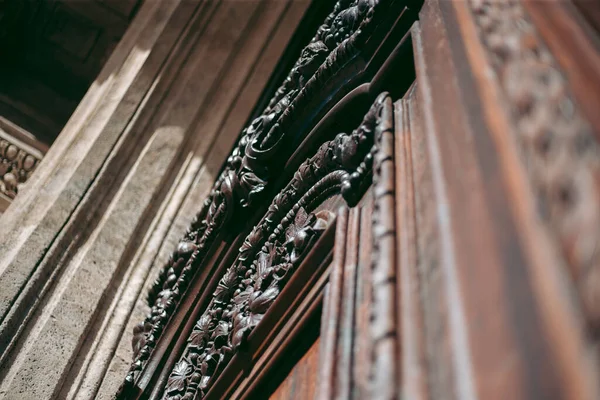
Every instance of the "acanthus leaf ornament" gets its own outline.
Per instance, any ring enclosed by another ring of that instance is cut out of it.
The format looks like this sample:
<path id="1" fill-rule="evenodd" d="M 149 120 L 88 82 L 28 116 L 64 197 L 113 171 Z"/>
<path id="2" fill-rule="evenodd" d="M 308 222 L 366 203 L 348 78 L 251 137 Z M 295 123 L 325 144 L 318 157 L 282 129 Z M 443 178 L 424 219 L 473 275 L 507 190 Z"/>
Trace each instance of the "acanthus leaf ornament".
<path id="1" fill-rule="evenodd" d="M 341 133 L 333 140 L 323 144 L 313 157 L 303 163 L 287 186 L 276 196 L 263 219 L 247 237 L 238 253 L 238 257 L 221 278 L 209 304 L 201 314 L 189 337 L 179 362 L 193 359 L 198 360 L 182 389 L 179 380 L 175 380 L 173 385 L 168 385 L 163 394 L 163 400 L 202 398 L 236 352 L 244 346 L 254 328 L 258 325 L 310 248 L 335 217 L 329 210 L 313 211 L 315 207 L 329 197 L 349 186 L 357 197 L 361 196 L 362 181 L 366 180 L 370 162 L 376 149 L 374 136 L 381 117 L 381 108 L 390 104 L 389 96 L 384 93 L 378 97 L 359 127 L 350 134 Z M 191 377 L 200 374 L 199 384 L 195 384 Z M 355 183 L 350 183 L 353 175 L 358 176 Z"/>
<path id="2" fill-rule="evenodd" d="M 302 109 L 319 88 L 354 55 L 373 29 L 372 22 L 375 9 L 388 2 L 375 0 L 340 0 L 307 46 L 281 86 L 276 92 L 266 109 L 244 129 L 222 172 L 214 183 L 213 188 L 200 211 L 195 217 L 183 240 L 160 272 L 147 297 L 150 312 L 144 321 L 135 328 L 133 340 L 134 359 L 122 389 L 132 387 L 146 364 L 155 346 L 195 273 L 204 260 L 207 252 L 219 233 L 240 209 L 252 209 L 268 185 L 272 170 L 278 166 L 272 163 L 275 155 L 281 158 L 281 151 L 290 152 L 283 146 L 286 137 L 287 127 L 297 111 Z M 274 222 L 293 197 L 288 193 L 272 204 L 265 220 Z M 345 183 L 339 183 L 347 193 L 353 178 L 348 174 L 344 174 Z M 295 192 L 301 192 L 306 186 L 303 180 L 294 180 Z M 305 165 L 305 174 L 322 167 L 317 164 L 323 160 L 314 165 Z M 228 281 L 219 286 L 231 290 L 227 285 L 239 286 L 239 282 Z M 346 158 L 347 154 L 343 152 L 338 155 L 344 164 L 354 161 Z M 349 142 L 347 152 L 358 143 Z M 258 231 L 257 236 L 262 240 L 265 233 Z M 242 252 L 239 258 L 254 256 Z M 225 314 L 232 311 L 224 309 L 220 311 Z"/>

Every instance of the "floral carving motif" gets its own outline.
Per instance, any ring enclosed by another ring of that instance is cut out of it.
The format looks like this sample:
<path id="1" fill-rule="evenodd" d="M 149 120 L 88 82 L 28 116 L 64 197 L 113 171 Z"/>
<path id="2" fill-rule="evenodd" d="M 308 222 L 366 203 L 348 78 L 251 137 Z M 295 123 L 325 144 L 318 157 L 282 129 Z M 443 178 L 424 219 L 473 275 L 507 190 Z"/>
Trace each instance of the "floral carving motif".
<path id="1" fill-rule="evenodd" d="M 151 310 L 146 319 L 135 328 L 133 342 L 134 360 L 119 393 L 132 386 L 144 367 L 156 343 L 197 268 L 205 257 L 206 251 L 214 241 L 218 233 L 240 208 L 251 208 L 268 184 L 271 170 L 277 167 L 276 159 L 280 159 L 288 153 L 282 146 L 286 123 L 293 119 L 294 111 L 302 108 L 318 87 L 347 62 L 350 56 L 358 53 L 358 49 L 370 32 L 371 20 L 380 0 L 340 0 L 310 43 L 302 52 L 299 59 L 264 111 L 242 131 L 239 141 L 227 161 L 224 169 L 214 184 L 211 192 L 177 248 L 159 274 L 147 297 Z M 238 283 L 233 280 L 220 282 L 219 301 L 226 301 L 228 292 Z M 255 240 L 262 240 L 263 233 L 256 231 L 254 240 L 250 235 L 244 246 L 251 249 Z M 208 371 L 215 368 L 219 361 L 211 358 L 204 368 Z M 273 203 L 270 215 L 278 215 L 281 205 Z M 278 200 L 286 205 L 292 196 L 286 194 Z M 220 309 L 213 311 L 218 314 L 227 311 Z M 247 256 L 240 252 L 240 260 Z M 303 182 L 295 182 L 301 187 Z M 214 337 L 209 341 L 214 345 Z"/>
<path id="2" fill-rule="evenodd" d="M 192 365 L 193 371 L 186 380 L 185 389 L 180 388 L 179 379 L 166 388 L 162 399 L 175 400 L 186 400 L 203 397 L 216 377 L 247 339 L 255 326 L 259 323 L 313 243 L 326 228 L 334 216 L 330 211 L 308 212 L 321 202 L 332 195 L 348 187 L 348 193 L 360 193 L 360 189 L 367 178 L 373 163 L 375 126 L 381 121 L 380 113 L 389 96 L 381 94 L 364 118 L 362 125 L 350 134 L 340 133 L 334 140 L 324 143 L 313 157 L 307 160 L 301 165 L 291 181 L 274 199 L 262 220 L 247 237 L 240 249 L 236 261 L 227 270 L 218 284 L 211 301 L 200 317 L 188 339 L 187 345 L 180 359 Z"/>
<path id="3" fill-rule="evenodd" d="M 169 378 L 167 386 L 169 391 L 177 392 L 184 389 L 185 385 L 185 380 L 191 374 L 192 369 L 189 363 L 183 360 L 176 364 L 170 377 Z"/>
<path id="4" fill-rule="evenodd" d="M 166 388 L 165 398 L 174 399 L 191 399 L 198 389 L 201 396 L 208 387 L 212 377 L 229 361 L 235 350 L 240 347 L 277 297 L 288 274 L 301 259 L 309 244 L 322 233 L 334 217 L 329 211 L 308 214 L 304 208 L 299 208 L 293 223 L 285 231 L 283 241 L 267 242 L 249 267 L 235 265 L 227 271 L 214 294 L 212 303 L 196 324 L 188 340 L 187 356 L 178 363 L 172 372 Z M 198 382 L 192 381 L 193 371 L 200 374 Z M 187 369 L 189 365 L 196 366 L 191 370 Z"/>

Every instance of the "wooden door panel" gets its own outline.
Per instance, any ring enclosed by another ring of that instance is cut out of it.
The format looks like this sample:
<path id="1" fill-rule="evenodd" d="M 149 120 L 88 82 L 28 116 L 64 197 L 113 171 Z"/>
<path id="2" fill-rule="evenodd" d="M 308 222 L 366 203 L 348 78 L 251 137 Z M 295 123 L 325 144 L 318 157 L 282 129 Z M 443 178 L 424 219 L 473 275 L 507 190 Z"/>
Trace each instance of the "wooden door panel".
<path id="1" fill-rule="evenodd" d="M 597 360 L 585 324 L 586 298 L 577 299 L 577 289 L 585 291 L 585 278 L 569 279 L 570 269 L 580 270 L 581 257 L 591 256 L 583 247 L 597 236 L 576 215 L 587 215 L 588 222 L 595 221 L 598 203 L 587 196 L 595 184 L 585 178 L 595 169 L 595 161 L 573 151 L 575 137 L 584 138 L 586 151 L 597 154 L 591 128 L 571 94 L 571 86 L 552 53 L 540 37 L 536 25 L 521 2 L 458 2 L 430 1 L 422 8 L 419 26 L 414 35 L 417 82 L 434 186 L 435 201 L 443 206 L 436 217 L 440 224 L 442 287 L 446 289 L 445 302 L 450 361 L 440 369 L 438 363 L 430 364 L 441 371 L 453 371 L 448 382 L 440 382 L 436 397 L 449 390 L 464 398 L 598 398 Z M 573 182 L 578 201 L 572 203 L 560 201 L 561 183 Z M 595 270 L 593 258 L 588 258 L 588 274 Z"/>
<path id="2" fill-rule="evenodd" d="M 203 208 L 150 295 L 153 311 L 136 336 L 140 347 L 122 396 L 170 400 L 314 396 L 319 399 L 595 399 L 600 396 L 597 351 L 597 247 L 600 217 L 597 181 L 600 157 L 597 142 L 597 118 L 591 114 L 598 96 L 595 33 L 586 26 L 570 29 L 577 17 L 571 4 L 542 10 L 531 1 L 429 0 L 424 3 L 380 0 L 341 1 L 337 4 L 282 85 L 259 116 L 244 130 Z M 295 342 L 320 318 L 319 340 L 301 357 L 293 351 Z M 588 80 L 592 94 L 581 89 Z M 284 378 L 281 365 L 292 370 Z M 571 58 L 586 58 L 575 65 Z"/>
<path id="3" fill-rule="evenodd" d="M 407 86 L 414 77 L 412 73 L 398 79 L 386 61 L 392 49 L 396 59 L 405 57 L 410 46 L 406 33 L 415 17 L 417 8 L 407 8 L 408 2 L 398 0 L 386 1 L 343 0 L 338 2 L 277 91 L 273 93 L 264 110 L 246 127 L 204 205 L 150 291 L 148 298 L 151 310 L 147 318 L 134 332 L 135 358 L 119 396 L 123 398 L 182 399 L 210 396 L 233 392 L 219 376 L 224 373 L 235 381 L 244 377 L 236 372 L 236 360 L 247 357 L 248 353 L 237 350 L 248 345 L 263 346 L 258 334 L 263 329 L 271 329 L 274 336 L 277 331 L 269 320 L 277 308 L 273 302 L 284 287 L 262 288 L 259 267 L 272 251 L 280 252 L 294 261 L 291 276 L 296 274 L 295 246 L 305 239 L 294 239 L 291 230 L 304 234 L 305 223 L 317 223 L 321 232 L 332 221 L 318 210 L 320 204 L 340 194 L 350 205 L 358 204 L 371 179 L 373 130 L 379 123 L 378 111 L 383 97 L 376 101 L 361 124 L 361 119 L 375 99 L 384 81 L 393 81 Z M 321 119 L 332 120 L 326 113 L 361 83 L 367 86 L 360 102 L 350 102 L 351 123 L 345 115 L 336 115 L 334 124 L 317 125 Z M 356 123 L 361 126 L 350 134 L 339 133 L 356 128 Z M 379 71 L 384 64 L 388 66 L 383 75 Z M 256 294 L 248 292 L 254 285 Z M 393 85 L 394 92 L 402 91 Z M 408 71 L 414 70 L 408 62 Z"/>

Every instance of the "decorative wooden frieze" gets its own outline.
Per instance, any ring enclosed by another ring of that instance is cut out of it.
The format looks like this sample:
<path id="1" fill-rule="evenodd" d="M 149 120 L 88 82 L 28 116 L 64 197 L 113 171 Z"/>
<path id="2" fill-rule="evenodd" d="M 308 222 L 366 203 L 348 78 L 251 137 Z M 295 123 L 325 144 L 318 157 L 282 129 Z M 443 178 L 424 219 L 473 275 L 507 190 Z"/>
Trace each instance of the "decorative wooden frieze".
<path id="1" fill-rule="evenodd" d="M 188 340 L 184 355 L 175 366 L 170 375 L 163 399 L 190 399 L 203 397 L 212 382 L 247 338 L 252 329 L 257 325 L 276 298 L 305 253 L 334 218 L 328 210 L 308 214 L 304 208 L 299 208 L 291 223 L 285 226 L 291 213 L 282 220 L 275 231 L 282 234 L 277 240 L 266 242 L 257 256 L 248 261 L 239 259 L 239 263 L 229 269 L 224 278 L 220 282 L 209 307 L 197 322 Z M 240 250 L 251 251 L 257 236 L 247 238 L 248 248 Z"/>
<path id="2" fill-rule="evenodd" d="M 120 393 L 125 393 L 124 389 L 132 387 L 161 336 L 165 327 L 197 269 L 217 236 L 240 210 L 251 211 L 269 183 L 272 172 L 281 166 L 291 150 L 284 145 L 289 141 L 288 127 L 325 84 L 354 57 L 358 55 L 377 23 L 377 18 L 385 18 L 385 8 L 390 1 L 364 0 L 340 0 L 304 51 L 264 111 L 243 130 L 237 145 L 229 157 L 210 194 L 167 264 L 163 268 L 148 295 L 148 301 L 151 311 L 145 320 L 135 328 L 133 342 L 134 360 Z M 352 192 L 348 183 L 343 189 L 350 203 L 356 202 L 356 192 Z M 338 162 L 344 165 L 350 161 L 345 159 Z M 204 377 L 210 377 L 213 372 L 205 372 Z M 338 151 L 345 143 L 337 143 Z M 335 157 L 347 157 L 348 152 Z M 350 178 L 349 182 L 361 176 Z"/>
<path id="3" fill-rule="evenodd" d="M 591 172 L 579 167 L 597 156 L 594 143 L 579 156 L 570 135 L 592 132 L 576 102 L 582 100 L 572 83 L 577 72 L 564 66 L 565 55 L 552 51 L 557 47 L 541 40 L 542 27 L 569 26 L 569 19 L 538 24 L 531 9 L 547 7 L 538 2 L 522 1 L 449 2 L 432 0 L 425 3 L 414 31 L 418 96 L 408 101 L 402 112 L 409 110 L 413 165 L 415 231 L 404 229 L 405 214 L 400 213 L 399 237 L 415 237 L 415 275 L 404 262 L 407 248 L 400 245 L 402 324 L 412 323 L 417 329 L 402 327 L 404 395 L 413 398 L 467 399 L 505 397 L 516 398 L 598 398 L 598 367 L 594 349 L 597 339 L 590 340 L 579 296 L 568 274 L 571 263 L 568 254 L 580 238 L 576 232 L 569 245 L 555 198 L 557 183 L 582 179 Z M 584 199 L 593 213 L 598 201 L 587 193 L 577 193 L 575 203 Z M 547 132 L 553 140 L 538 147 Z M 595 228 L 580 231 L 595 235 Z M 399 185 L 400 205 L 405 202 Z"/>
<path id="4" fill-rule="evenodd" d="M 34 171 L 41 160 L 46 149 L 44 145 L 35 141 L 32 136 L 28 134 L 16 126 L 5 120 L 0 118 L 0 211 L 4 210 L 16 196 L 20 187 L 26 182 Z"/>
<path id="5" fill-rule="evenodd" d="M 316 237 L 323 232 L 333 217 L 329 211 L 311 212 L 315 207 L 334 194 L 339 193 L 351 202 L 355 201 L 371 168 L 374 152 L 374 137 L 380 124 L 381 109 L 385 106 L 390 107 L 391 102 L 386 94 L 382 94 L 368 112 L 360 126 L 350 134 L 340 133 L 334 140 L 324 143 L 315 155 L 300 166 L 290 183 L 276 196 L 262 220 L 244 241 L 236 260 L 221 279 L 209 305 L 199 318 L 189 338 L 183 354 L 171 373 L 163 396 L 165 400 L 185 400 L 203 397 L 232 357 L 241 348 L 252 329 L 258 324 L 289 278 Z"/>
<path id="6" fill-rule="evenodd" d="M 395 212 L 396 200 L 395 192 L 394 127 L 394 115 L 391 98 L 387 98 L 384 106 L 381 110 L 380 121 L 376 130 L 376 152 L 374 156 L 373 181 L 372 191 L 374 205 L 372 227 L 373 248 L 371 280 L 371 333 L 372 359 L 369 372 L 371 385 L 369 399 L 391 399 L 398 398 L 397 383 L 400 377 L 399 372 L 400 353 L 398 331 L 398 296 L 397 289 L 396 218 Z"/>
<path id="7" fill-rule="evenodd" d="M 508 105 L 517 136 L 517 141 L 532 184 L 537 196 L 539 216 L 557 237 L 571 274 L 579 290 L 589 323 L 594 330 L 600 328 L 600 286 L 597 282 L 600 277 L 600 254 L 597 249 L 600 245 L 600 147 L 592 127 L 582 114 L 572 94 L 568 83 L 555 58 L 541 38 L 536 27 L 520 1 L 471 0 L 470 5 L 479 34 Z"/>
<path id="8" fill-rule="evenodd" d="M 335 252 L 330 281 L 325 302 L 321 331 L 322 345 L 321 369 L 319 375 L 319 399 L 349 399 L 352 393 L 357 393 L 359 398 L 398 398 L 399 367 L 398 298 L 396 274 L 395 164 L 394 159 L 394 115 L 391 98 L 383 93 L 378 99 L 376 117 L 373 131 L 374 145 L 371 154 L 373 162 L 372 174 L 373 182 L 371 193 L 372 202 L 347 211 L 342 211 L 337 227 Z"/>

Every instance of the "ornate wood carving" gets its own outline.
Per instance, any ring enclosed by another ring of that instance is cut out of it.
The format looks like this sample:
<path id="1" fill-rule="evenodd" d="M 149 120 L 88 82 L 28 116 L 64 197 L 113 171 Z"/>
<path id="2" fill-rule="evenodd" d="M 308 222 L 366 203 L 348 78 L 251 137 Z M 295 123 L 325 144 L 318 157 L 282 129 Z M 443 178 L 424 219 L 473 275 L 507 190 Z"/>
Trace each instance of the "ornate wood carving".
<path id="1" fill-rule="evenodd" d="M 598 398 L 598 365 L 593 342 L 586 331 L 580 300 L 568 275 L 563 235 L 548 178 L 557 177 L 556 172 L 570 180 L 588 179 L 579 164 L 594 158 L 593 153 L 577 157 L 574 142 L 566 139 L 582 128 L 579 112 L 564 114 L 563 107 L 581 100 L 573 91 L 572 70 L 559 71 L 551 49 L 546 47 L 521 4 L 531 2 L 449 2 L 432 0 L 425 3 L 413 33 L 417 74 L 418 96 L 409 102 L 414 176 L 417 275 L 411 280 L 418 290 L 422 318 L 410 318 L 418 327 L 418 340 L 403 340 L 403 375 L 413 388 L 404 394 L 410 397 L 455 399 L 508 397 L 513 398 Z M 593 211 L 598 206 L 592 196 L 578 193 L 576 203 L 584 197 Z M 547 153 L 539 140 L 548 132 L 553 139 Z M 410 312 L 403 303 L 403 324 Z M 404 291 L 407 274 L 402 273 L 401 286 Z M 418 352 L 407 354 L 411 343 Z M 403 336 L 415 332 L 403 327 Z"/>
<path id="2" fill-rule="evenodd" d="M 373 162 L 372 210 L 370 203 L 341 214 L 336 233 L 336 245 L 330 281 L 325 302 L 325 308 L 322 326 L 322 357 L 321 362 L 319 399 L 349 398 L 351 393 L 359 393 L 361 398 L 396 398 L 399 375 L 399 347 L 397 311 L 396 252 L 394 134 L 394 117 L 391 98 L 382 94 L 374 131 Z M 350 379 L 360 372 L 367 375 L 367 379 Z M 371 230 L 370 235 L 364 235 L 365 230 Z M 365 247 L 364 239 L 371 241 Z M 372 219 L 363 217 L 370 214 Z M 367 324 L 364 317 L 368 317 Z"/>
<path id="3" fill-rule="evenodd" d="M 391 99 L 388 98 L 382 111 L 376 134 L 378 151 L 374 155 L 373 186 L 373 248 L 371 281 L 371 339 L 372 363 L 369 370 L 371 387 L 369 399 L 392 399 L 398 397 L 397 384 L 400 378 L 398 365 L 400 360 L 398 330 L 398 299 L 396 275 L 397 262 L 396 245 L 395 186 L 394 133 L 394 117 Z"/>
<path id="4" fill-rule="evenodd" d="M 594 330 L 600 329 L 600 306 L 597 300 L 600 296 L 600 253 L 596 250 L 600 245 L 600 203 L 598 179 L 600 175 L 600 149 L 592 128 L 579 109 L 570 91 L 568 83 L 552 54 L 540 38 L 536 28 L 521 3 L 517 1 L 505 3 L 488 0 L 470 0 L 476 25 L 509 107 L 522 157 L 527 167 L 531 182 L 538 195 L 540 217 L 546 222 L 558 238 L 564 255 L 580 293 L 589 323 Z"/>
<path id="5" fill-rule="evenodd" d="M 375 16 L 380 14 L 387 1 L 367 0 L 340 0 L 310 43 L 304 50 L 284 82 L 261 115 L 242 131 L 238 144 L 227 161 L 210 194 L 167 264 L 163 268 L 148 295 L 148 301 L 151 311 L 145 320 L 135 328 L 133 341 L 134 359 L 123 388 L 132 386 L 139 373 L 143 368 L 195 272 L 217 235 L 240 210 L 250 211 L 269 182 L 272 171 L 276 170 L 290 150 L 283 145 L 290 139 L 286 136 L 287 128 L 298 111 L 303 109 L 319 89 L 352 57 L 357 55 L 373 29 Z M 348 179 L 342 189 L 350 202 L 355 202 L 350 182 L 360 178 L 360 167 L 356 176 Z M 336 162 L 346 165 L 350 160 L 338 158 L 348 156 L 352 152 L 336 155 Z M 340 142 L 336 146 L 338 152 L 346 145 Z"/>
<path id="6" fill-rule="evenodd" d="M 316 206 L 335 193 L 340 193 L 351 201 L 355 201 L 371 167 L 375 150 L 373 146 L 375 133 L 380 125 L 381 111 L 384 106 L 390 107 L 392 101 L 383 93 L 368 112 L 360 126 L 350 134 L 340 133 L 334 140 L 324 143 L 315 155 L 301 165 L 290 183 L 275 197 L 267 213 L 246 239 L 235 261 L 222 278 L 207 308 L 199 319 L 190 336 L 184 352 L 170 376 L 163 398 L 171 400 L 186 400 L 204 396 L 212 383 L 234 354 L 242 347 L 248 335 L 260 320 L 277 296 L 306 251 L 317 236 L 325 229 L 332 217 L 330 212 L 308 213 Z"/>
<path id="7" fill-rule="evenodd" d="M 263 396 L 275 389 L 279 380 L 283 378 L 282 370 L 289 368 L 300 355 L 299 348 L 304 347 L 318 335 L 322 315 L 323 299 L 333 256 L 334 243 L 339 220 L 337 217 L 306 252 L 306 256 L 295 269 L 280 294 L 248 337 L 247 343 L 231 361 L 210 390 L 206 397 L 217 398 L 248 399 Z M 344 205 L 342 196 L 335 195 L 317 207 L 318 212 L 326 210 L 332 215 Z M 319 378 L 316 374 L 313 381 L 318 384 Z"/>
<path id="8" fill-rule="evenodd" d="M 230 268 L 213 295 L 213 299 L 208 309 L 197 322 L 188 340 L 188 345 L 182 358 L 171 372 L 163 399 L 192 399 L 196 396 L 203 397 L 213 380 L 224 367 L 238 348 L 243 344 L 251 330 L 258 324 L 303 256 L 304 252 L 325 229 L 333 218 L 328 211 L 307 214 L 304 208 L 300 208 L 292 222 L 283 232 L 282 241 L 267 242 L 255 258 L 248 264 L 240 260 L 239 264 Z M 251 252 L 254 238 L 248 237 L 247 250 Z"/>
<path id="9" fill-rule="evenodd" d="M 19 189 L 29 178 L 41 160 L 46 149 L 44 145 L 33 140 L 31 135 L 14 125 L 0 117 L 0 211 L 3 211 L 17 194 Z"/>

